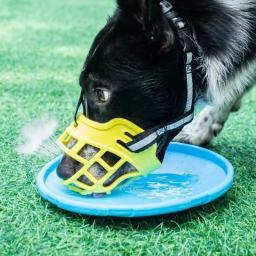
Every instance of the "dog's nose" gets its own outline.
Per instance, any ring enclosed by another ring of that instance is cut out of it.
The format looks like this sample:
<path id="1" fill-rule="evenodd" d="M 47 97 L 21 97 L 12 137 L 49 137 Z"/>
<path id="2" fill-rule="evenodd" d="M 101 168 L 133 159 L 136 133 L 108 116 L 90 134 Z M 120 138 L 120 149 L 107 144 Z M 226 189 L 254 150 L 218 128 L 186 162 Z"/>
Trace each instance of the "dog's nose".
<path id="1" fill-rule="evenodd" d="M 70 157 L 65 155 L 63 158 L 56 171 L 58 176 L 63 179 L 67 179 L 73 176 L 76 172 L 79 167 L 77 163 Z"/>

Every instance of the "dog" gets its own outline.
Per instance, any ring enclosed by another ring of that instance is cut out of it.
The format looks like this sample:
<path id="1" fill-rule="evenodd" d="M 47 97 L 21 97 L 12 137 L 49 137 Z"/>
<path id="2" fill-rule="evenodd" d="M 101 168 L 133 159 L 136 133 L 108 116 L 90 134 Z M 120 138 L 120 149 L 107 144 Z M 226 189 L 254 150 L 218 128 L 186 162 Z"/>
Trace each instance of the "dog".
<path id="1" fill-rule="evenodd" d="M 137 124 L 144 129 L 149 129 L 159 124 L 165 123 L 182 115 L 184 102 L 186 97 L 186 87 L 184 81 L 184 51 L 176 28 L 163 12 L 163 1 L 157 0 L 117 0 L 117 7 L 114 14 L 96 37 L 86 60 L 80 76 L 80 83 L 82 90 L 80 101 L 89 118 L 98 122 L 105 122 L 117 117 L 125 118 Z M 190 124 L 181 129 L 161 135 L 161 141 L 158 145 L 157 157 L 162 161 L 167 147 L 171 140 L 198 145 L 205 145 L 211 142 L 221 131 L 231 112 L 240 109 L 241 98 L 252 85 L 256 77 L 256 0 L 170 0 L 164 3 L 171 4 L 176 13 L 186 21 L 192 31 L 190 40 L 192 40 L 194 48 L 194 56 L 192 72 L 195 94 L 193 104 L 202 96 L 212 101 Z M 69 157 L 65 155 L 57 171 L 60 177 L 68 178 L 82 167 Z"/>

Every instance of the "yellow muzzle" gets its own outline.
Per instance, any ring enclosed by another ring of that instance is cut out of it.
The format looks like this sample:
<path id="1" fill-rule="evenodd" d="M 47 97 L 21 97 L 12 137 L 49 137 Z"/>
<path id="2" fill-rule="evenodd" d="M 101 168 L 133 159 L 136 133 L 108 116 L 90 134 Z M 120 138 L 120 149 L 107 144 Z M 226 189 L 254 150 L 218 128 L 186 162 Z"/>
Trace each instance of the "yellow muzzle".
<path id="1" fill-rule="evenodd" d="M 73 176 L 62 182 L 72 190 L 84 195 L 94 193 L 109 193 L 122 182 L 128 179 L 140 176 L 144 176 L 156 169 L 160 167 L 161 163 L 156 156 L 157 145 L 155 144 L 142 152 L 136 153 L 130 151 L 125 145 L 133 140 L 133 137 L 143 132 L 141 128 L 126 119 L 118 118 L 102 124 L 91 120 L 82 115 L 77 118 L 77 123 L 73 122 L 60 137 L 59 140 L 61 149 L 69 156 L 81 164 L 82 168 L 76 172 Z M 129 164 L 129 168 L 123 168 Z"/>

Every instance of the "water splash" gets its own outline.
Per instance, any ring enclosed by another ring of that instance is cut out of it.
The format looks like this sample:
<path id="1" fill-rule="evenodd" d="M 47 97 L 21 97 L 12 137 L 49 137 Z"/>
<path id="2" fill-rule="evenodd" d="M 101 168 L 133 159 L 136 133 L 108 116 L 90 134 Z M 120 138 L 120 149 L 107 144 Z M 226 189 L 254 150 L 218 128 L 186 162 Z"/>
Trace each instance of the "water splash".
<path id="1" fill-rule="evenodd" d="M 169 198 L 176 200 L 180 198 L 185 198 L 193 194 L 193 184 L 198 183 L 198 177 L 195 175 L 185 173 L 177 174 L 165 173 L 163 174 L 152 174 L 145 178 L 141 178 L 137 180 L 122 188 L 124 191 L 135 195 L 142 198 L 151 200 L 154 199 L 159 200 Z"/>
<path id="2" fill-rule="evenodd" d="M 56 129 L 58 124 L 56 118 L 48 115 L 45 115 L 27 124 L 22 130 L 18 140 L 18 145 L 17 150 L 18 154 L 25 156 L 29 156 L 36 155 L 40 157 L 55 158 L 60 152 L 57 141 L 57 137 L 55 135 Z"/>

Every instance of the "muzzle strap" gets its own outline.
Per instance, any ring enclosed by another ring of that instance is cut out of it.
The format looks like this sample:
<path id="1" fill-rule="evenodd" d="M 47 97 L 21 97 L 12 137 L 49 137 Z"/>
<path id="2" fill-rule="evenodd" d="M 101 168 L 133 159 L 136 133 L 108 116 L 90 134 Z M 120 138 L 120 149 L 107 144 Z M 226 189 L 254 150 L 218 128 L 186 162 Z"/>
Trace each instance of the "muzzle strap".
<path id="1" fill-rule="evenodd" d="M 135 137 L 133 141 L 127 144 L 128 149 L 133 152 L 137 153 L 143 151 L 154 144 L 159 140 L 162 135 L 168 132 L 174 132 L 182 128 L 193 120 L 194 116 L 193 110 L 185 115 L 184 114 L 183 118 L 177 120 L 163 126 L 159 126 L 152 129 L 147 130 L 141 134 Z"/>

